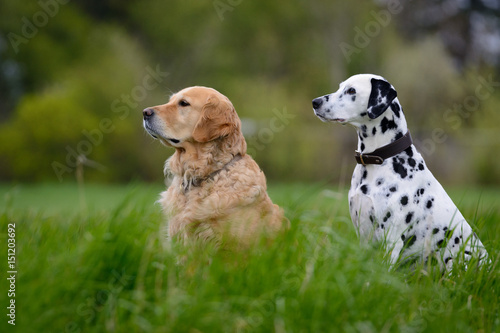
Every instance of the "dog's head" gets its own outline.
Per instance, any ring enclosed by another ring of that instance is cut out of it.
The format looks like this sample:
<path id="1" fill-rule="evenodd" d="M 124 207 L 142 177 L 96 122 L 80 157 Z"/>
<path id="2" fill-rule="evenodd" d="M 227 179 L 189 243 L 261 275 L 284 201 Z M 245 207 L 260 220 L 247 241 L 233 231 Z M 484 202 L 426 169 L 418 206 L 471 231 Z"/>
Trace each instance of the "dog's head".
<path id="1" fill-rule="evenodd" d="M 143 124 L 148 133 L 156 139 L 159 139 L 163 144 L 177 148 L 181 148 L 188 144 L 196 143 L 206 143 L 217 139 L 226 137 L 234 133 L 241 131 L 241 122 L 232 104 L 229 99 L 217 91 L 211 88 L 195 86 L 184 89 L 174 94 L 166 104 L 147 108 L 143 110 Z"/>
<path id="2" fill-rule="evenodd" d="M 371 74 L 359 74 L 351 77 L 340 84 L 339 90 L 331 94 L 316 98 L 312 102 L 314 111 L 317 117 L 326 122 L 337 122 L 343 124 L 347 123 L 358 127 L 379 117 L 386 111 L 396 98 L 397 94 L 393 86 L 386 80 L 383 77 Z"/>

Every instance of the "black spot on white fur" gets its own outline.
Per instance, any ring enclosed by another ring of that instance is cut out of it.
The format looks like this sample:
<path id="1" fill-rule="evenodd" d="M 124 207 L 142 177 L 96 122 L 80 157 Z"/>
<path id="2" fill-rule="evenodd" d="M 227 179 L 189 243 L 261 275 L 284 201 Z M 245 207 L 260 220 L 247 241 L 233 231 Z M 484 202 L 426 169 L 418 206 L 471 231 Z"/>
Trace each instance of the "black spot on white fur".
<path id="1" fill-rule="evenodd" d="M 394 102 L 391 104 L 391 108 L 395 115 L 399 118 L 400 116 L 400 109 L 401 109 L 398 103 Z"/>
<path id="2" fill-rule="evenodd" d="M 389 212 L 388 211 L 386 215 L 383 219 L 383 222 L 387 222 L 390 217 L 391 217 L 391 213 Z"/>
<path id="3" fill-rule="evenodd" d="M 394 120 L 390 120 L 386 117 L 384 117 L 381 122 L 380 124 L 382 133 L 384 133 L 388 130 L 397 129 L 397 125 Z"/>
<path id="4" fill-rule="evenodd" d="M 363 194 L 367 194 L 368 192 L 368 186 L 366 185 L 362 185 L 361 188 L 360 188 L 363 193 Z"/>
<path id="5" fill-rule="evenodd" d="M 367 131 L 367 127 L 366 125 L 362 125 L 361 127 L 362 135 L 365 139 L 366 138 L 368 137 Z"/>
<path id="6" fill-rule="evenodd" d="M 393 169 L 395 173 L 399 174 L 402 179 L 406 178 L 408 173 L 406 168 L 404 167 L 402 163 L 401 163 L 395 158 L 393 158 Z"/>
<path id="7" fill-rule="evenodd" d="M 426 202 L 426 207 L 427 209 L 431 209 L 432 208 L 434 199 L 433 198 L 429 200 Z"/>

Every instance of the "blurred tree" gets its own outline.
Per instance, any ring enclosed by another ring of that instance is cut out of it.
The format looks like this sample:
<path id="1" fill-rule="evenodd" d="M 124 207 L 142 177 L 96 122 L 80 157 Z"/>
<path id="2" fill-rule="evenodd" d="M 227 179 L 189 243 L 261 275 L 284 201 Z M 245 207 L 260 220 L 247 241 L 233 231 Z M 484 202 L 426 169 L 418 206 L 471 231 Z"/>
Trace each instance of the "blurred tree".
<path id="1" fill-rule="evenodd" d="M 26 95 L 18 107 L 14 120 L 2 126 L 0 133 L 0 141 L 5 144 L 0 145 L 1 166 L 2 176 L 26 181 L 41 180 L 53 178 L 54 172 L 51 167 L 51 162 L 59 160 L 65 164 L 70 164 L 68 168 L 75 168 L 77 155 L 65 150 L 66 146 L 72 151 L 71 144 L 75 146 L 81 138 L 80 128 L 96 128 L 99 120 L 76 102 L 68 91 L 64 89 L 54 89 L 56 90 L 39 95 Z M 68 158 L 66 163 L 66 155 L 75 155 Z"/>
<path id="2" fill-rule="evenodd" d="M 421 140 L 438 127 L 445 130 L 450 140 L 435 147 L 440 156 L 456 152 L 464 142 L 465 131 L 457 131 L 443 114 L 476 93 L 479 74 L 487 78 L 493 67 L 498 70 L 498 6 L 495 1 L 478 1 L 440 0 L 423 2 L 378 0 L 373 2 L 353 2 L 336 0 L 296 1 L 277 3 L 261 0 L 248 1 L 144 0 L 73 1 L 60 4 L 58 0 L 32 2 L 2 1 L 0 7 L 0 180 L 20 179 L 25 180 L 58 179 L 52 167 L 54 161 L 67 166 L 68 147 L 75 150 L 91 137 L 98 141 L 86 155 L 107 168 L 108 172 L 93 170 L 85 174 L 92 180 L 126 181 L 132 178 L 151 180 L 162 178 L 162 162 L 171 152 L 145 135 L 141 125 L 141 109 L 166 102 L 170 93 L 190 85 L 212 86 L 228 96 L 242 118 L 255 127 L 247 132 L 249 148 L 269 177 L 284 180 L 323 180 L 328 169 L 328 179 L 346 181 L 354 161 L 350 158 L 356 139 L 352 129 L 321 123 L 311 111 L 311 98 L 335 91 L 339 83 L 352 74 L 370 72 L 381 74 L 395 85 L 415 137 Z M 464 130 L 496 124 L 492 111 L 500 90 L 494 87 L 489 100 L 481 102 L 474 114 L 459 119 Z M 465 161 L 461 164 L 436 163 L 437 173 L 452 181 L 468 173 L 477 172 L 484 179 L 500 180 L 496 173 L 486 173 L 484 164 Z M 153 90 L 144 89 L 144 78 L 157 69 L 165 74 Z M 97 134 L 105 119 L 110 119 L 114 130 Z M 487 150 L 475 148 L 476 161 L 486 161 Z M 284 119 L 283 126 L 275 127 L 276 119 Z M 72 168 L 62 179 L 73 178 Z M 478 121 L 475 115 L 481 113 L 485 121 Z M 433 164 L 433 156 L 429 156 L 428 163 Z M 30 24 L 36 25 L 30 35 Z"/>
<path id="3" fill-rule="evenodd" d="M 88 31 L 86 37 L 87 47 L 80 46 L 81 51 L 74 66 L 60 71 L 38 91 L 23 96 L 9 120 L 2 125 L 0 132 L 0 176 L 4 179 L 15 179 L 27 181 L 48 179 L 57 180 L 73 180 L 77 155 L 83 155 L 107 168 L 108 172 L 104 173 L 102 169 L 89 171 L 85 173 L 88 179 L 122 181 L 135 177 L 137 170 L 142 170 L 144 179 L 149 177 L 148 161 L 162 162 L 146 156 L 142 161 L 136 156 L 143 156 L 141 144 L 143 140 L 139 102 L 146 102 L 155 96 L 155 91 L 150 87 L 161 87 L 165 78 L 160 76 L 159 83 L 150 78 L 145 87 L 144 79 L 154 68 L 139 49 L 137 44 L 130 40 L 122 31 L 111 26 L 96 26 Z"/>
<path id="4" fill-rule="evenodd" d="M 73 0 L 72 2 L 75 4 L 90 16 L 100 21 L 104 21 L 115 20 L 123 24 L 127 21 L 128 17 L 126 9 L 129 3 L 135 0 Z"/>
<path id="5" fill-rule="evenodd" d="M 468 1 L 456 0 L 432 0 L 434 1 L 412 2 L 412 6 L 406 6 L 398 21 L 405 36 L 415 39 L 430 33 L 438 35 L 458 66 L 462 68 L 472 65 L 486 64 L 500 67 L 500 2 L 493 0 L 472 0 Z"/>
<path id="6" fill-rule="evenodd" d="M 60 5 L 56 0 L 57 7 L 53 7 L 53 12 L 48 12 L 45 7 L 36 2 L 23 2 L 1 1 L 0 8 L 0 78 L 1 95 L 0 102 L 1 118 L 6 119 L 11 113 L 15 105 L 22 95 L 32 93 L 57 79 L 58 75 L 77 63 L 85 48 L 89 46 L 86 39 L 91 23 L 79 12 L 70 5 Z"/>

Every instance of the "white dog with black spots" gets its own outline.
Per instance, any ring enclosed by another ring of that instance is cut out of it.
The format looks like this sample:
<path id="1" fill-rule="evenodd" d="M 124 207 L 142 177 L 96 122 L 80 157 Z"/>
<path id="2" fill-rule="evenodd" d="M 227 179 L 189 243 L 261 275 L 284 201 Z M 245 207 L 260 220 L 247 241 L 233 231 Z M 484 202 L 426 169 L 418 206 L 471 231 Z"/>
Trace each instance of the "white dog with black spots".
<path id="1" fill-rule="evenodd" d="M 422 259 L 424 263 L 438 264 L 443 268 L 450 269 L 454 260 L 467 262 L 476 255 L 479 263 L 485 262 L 488 255 L 483 245 L 441 185 L 427 167 L 421 155 L 410 140 L 406 149 L 384 160 L 379 164 L 366 164 L 362 162 L 355 167 L 349 192 L 349 205 L 351 218 L 361 240 L 384 241 L 390 254 L 391 264 L 412 263 Z M 408 133 L 407 124 L 394 87 L 381 76 L 369 74 L 358 74 L 341 83 L 337 92 L 314 99 L 313 106 L 316 116 L 325 122 L 333 122 L 352 125 L 356 129 L 358 136 L 358 155 L 366 156 L 380 148 L 393 144 Z"/>

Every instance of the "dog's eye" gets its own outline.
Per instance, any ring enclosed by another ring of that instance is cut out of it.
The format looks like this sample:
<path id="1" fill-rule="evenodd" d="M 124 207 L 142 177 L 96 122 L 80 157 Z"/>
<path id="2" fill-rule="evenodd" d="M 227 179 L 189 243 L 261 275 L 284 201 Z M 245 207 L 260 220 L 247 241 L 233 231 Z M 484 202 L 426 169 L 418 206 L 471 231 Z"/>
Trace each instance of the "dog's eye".
<path id="1" fill-rule="evenodd" d="M 349 88 L 346 92 L 348 93 L 346 94 L 353 95 L 357 92 L 356 91 L 355 89 L 351 87 L 352 88 Z"/>
<path id="2" fill-rule="evenodd" d="M 179 102 L 179 106 L 184 107 L 186 107 L 190 105 L 186 100 L 182 100 Z"/>

